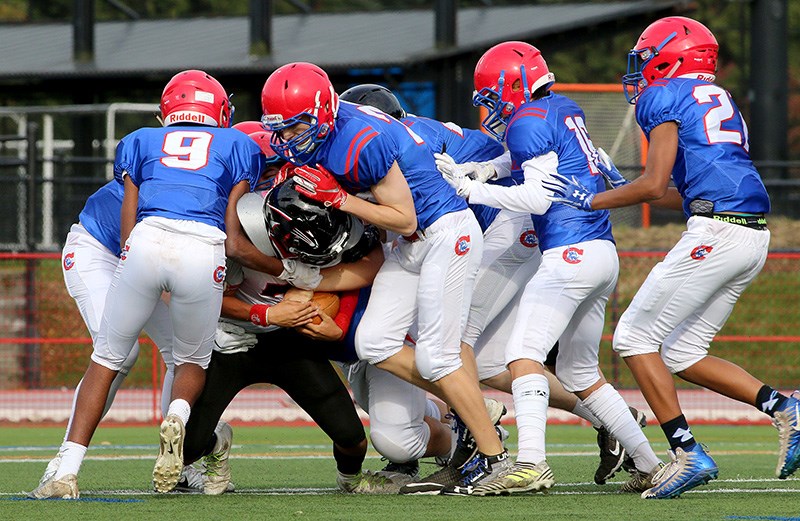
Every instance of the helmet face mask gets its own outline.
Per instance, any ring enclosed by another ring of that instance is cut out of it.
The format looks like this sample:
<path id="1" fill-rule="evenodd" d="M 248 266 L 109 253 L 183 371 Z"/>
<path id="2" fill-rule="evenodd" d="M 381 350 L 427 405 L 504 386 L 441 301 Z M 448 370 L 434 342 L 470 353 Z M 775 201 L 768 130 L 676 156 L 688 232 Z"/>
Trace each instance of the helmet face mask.
<path id="1" fill-rule="evenodd" d="M 645 88 L 657 79 L 687 76 L 713 81 L 716 73 L 719 46 L 712 32 L 698 21 L 684 17 L 667 17 L 656 21 L 645 29 L 634 48 L 628 54 L 627 74 L 622 79 L 626 98 L 632 105 Z"/>
<path id="2" fill-rule="evenodd" d="M 213 77 L 201 70 L 186 70 L 175 75 L 166 85 L 161 96 L 160 111 L 160 120 L 164 126 L 179 124 L 198 124 L 217 127 L 230 127 L 233 118 L 234 108 L 227 93 L 219 82 Z"/>
<path id="3" fill-rule="evenodd" d="M 338 263 L 344 251 L 359 241 L 364 228 L 360 221 L 353 216 L 332 208 L 327 208 L 320 204 L 303 196 L 296 191 L 294 179 L 290 178 L 272 189 L 267 196 L 264 203 L 264 214 L 273 248 L 284 258 L 294 258 L 306 264 L 323 267 Z"/>
<path id="4" fill-rule="evenodd" d="M 273 132 L 272 148 L 287 161 L 299 166 L 309 163 L 313 158 L 319 145 L 325 141 L 333 128 L 338 107 L 338 98 L 326 73 L 314 64 L 298 62 L 284 65 L 271 74 L 266 81 L 262 90 L 262 103 L 263 115 L 261 120 L 265 127 Z"/>
<path id="5" fill-rule="evenodd" d="M 474 76 L 474 84 L 473 105 L 487 108 L 488 113 L 481 123 L 483 128 L 501 142 L 505 136 L 505 128 L 512 113 L 523 104 L 533 100 L 533 94 L 541 88 L 549 88 L 555 81 L 555 76 L 549 70 L 538 48 L 524 42 L 511 41 L 498 44 L 491 48 L 481 57 L 476 66 Z"/>
<path id="6" fill-rule="evenodd" d="M 341 101 L 370 106 L 378 109 L 396 119 L 400 120 L 406 117 L 406 112 L 395 95 L 388 88 L 375 84 L 361 84 L 350 88 L 342 93 L 339 97 Z"/>

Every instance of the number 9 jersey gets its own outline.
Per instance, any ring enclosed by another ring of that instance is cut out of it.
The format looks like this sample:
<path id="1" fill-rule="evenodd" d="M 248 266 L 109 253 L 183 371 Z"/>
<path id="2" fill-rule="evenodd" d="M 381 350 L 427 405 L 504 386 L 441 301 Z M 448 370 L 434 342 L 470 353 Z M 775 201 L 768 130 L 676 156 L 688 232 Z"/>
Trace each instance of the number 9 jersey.
<path id="1" fill-rule="evenodd" d="M 117 146 L 114 167 L 115 177 L 121 184 L 126 173 L 136 186 L 140 187 L 137 222 L 146 217 L 156 216 L 172 219 L 199 221 L 225 231 L 224 218 L 228 198 L 233 186 L 242 181 L 248 181 L 252 192 L 266 163 L 260 149 L 249 136 L 235 129 L 204 126 L 172 125 L 167 127 L 139 129 L 124 137 Z"/>
<path id="2" fill-rule="evenodd" d="M 733 211 L 760 214 L 769 212 L 770 204 L 767 192 L 750 158 L 747 127 L 737 107 L 726 90 L 708 81 L 686 78 L 656 79 L 643 91 L 636 101 L 636 120 L 648 139 L 653 128 L 670 120 L 678 124 L 678 150 L 671 175 L 676 187 L 684 199 L 684 210 L 687 216 L 691 215 L 688 204 L 697 199 L 714 202 L 714 212 Z"/>

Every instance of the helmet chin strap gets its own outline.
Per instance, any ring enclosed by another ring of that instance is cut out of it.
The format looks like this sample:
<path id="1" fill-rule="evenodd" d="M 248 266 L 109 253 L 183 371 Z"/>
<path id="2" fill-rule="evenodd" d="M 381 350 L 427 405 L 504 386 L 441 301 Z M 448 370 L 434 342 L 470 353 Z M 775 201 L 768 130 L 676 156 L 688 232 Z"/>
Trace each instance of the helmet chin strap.
<path id="1" fill-rule="evenodd" d="M 682 64 L 683 63 L 683 59 L 678 59 L 669 71 L 664 77 L 667 78 L 671 78 L 673 75 Z"/>

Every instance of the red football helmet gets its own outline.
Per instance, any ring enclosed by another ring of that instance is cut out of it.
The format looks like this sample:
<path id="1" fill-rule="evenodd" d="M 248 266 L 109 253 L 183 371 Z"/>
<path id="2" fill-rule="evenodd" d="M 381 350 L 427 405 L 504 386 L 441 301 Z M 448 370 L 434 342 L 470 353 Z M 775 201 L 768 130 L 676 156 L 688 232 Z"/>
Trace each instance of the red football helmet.
<path id="1" fill-rule="evenodd" d="M 641 90 L 656 79 L 678 77 L 687 75 L 713 81 L 716 73 L 719 44 L 709 29 L 701 23 L 689 18 L 676 16 L 663 18 L 653 23 L 644 30 L 634 48 L 628 53 L 628 72 L 623 78 L 626 97 L 630 103 L 634 103 Z"/>
<path id="2" fill-rule="evenodd" d="M 499 140 L 503 140 L 505 133 L 505 127 L 511 114 L 524 103 L 531 101 L 533 93 L 542 86 L 551 86 L 555 81 L 555 75 L 550 72 L 544 59 L 537 48 L 525 42 L 511 41 L 496 45 L 488 50 L 477 63 L 474 74 L 474 84 L 473 105 L 485 107 L 490 112 L 481 124 L 488 132 Z"/>
<path id="3" fill-rule="evenodd" d="M 234 124 L 232 128 L 239 130 L 244 133 L 249 135 L 256 132 L 260 132 L 266 129 L 260 121 L 243 121 L 236 124 Z"/>
<path id="4" fill-rule="evenodd" d="M 187 70 L 177 74 L 167 83 L 162 94 L 160 107 L 161 111 L 161 121 L 164 126 L 183 123 L 195 123 L 217 127 L 229 127 L 232 119 L 233 107 L 225 90 L 217 80 L 202 70 Z"/>
<path id="5" fill-rule="evenodd" d="M 263 113 L 262 123 L 273 132 L 272 145 L 276 152 L 287 160 L 299 166 L 307 163 L 312 159 L 317 146 L 327 138 L 333 128 L 339 104 L 338 97 L 325 71 L 313 64 L 304 62 L 286 64 L 273 72 L 265 82 L 261 96 Z M 309 126 L 297 135 L 286 139 L 281 135 L 284 130 L 298 123 Z"/>

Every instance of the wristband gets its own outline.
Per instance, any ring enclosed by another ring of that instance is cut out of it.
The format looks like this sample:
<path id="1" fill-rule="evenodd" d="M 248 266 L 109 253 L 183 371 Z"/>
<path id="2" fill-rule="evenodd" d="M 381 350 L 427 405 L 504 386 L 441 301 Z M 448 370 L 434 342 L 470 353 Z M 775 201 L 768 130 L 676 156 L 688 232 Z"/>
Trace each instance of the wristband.
<path id="1" fill-rule="evenodd" d="M 259 326 L 265 327 L 269 325 L 268 315 L 269 305 L 261 304 L 256 304 L 251 306 L 249 313 L 250 320 L 254 325 Z"/>

